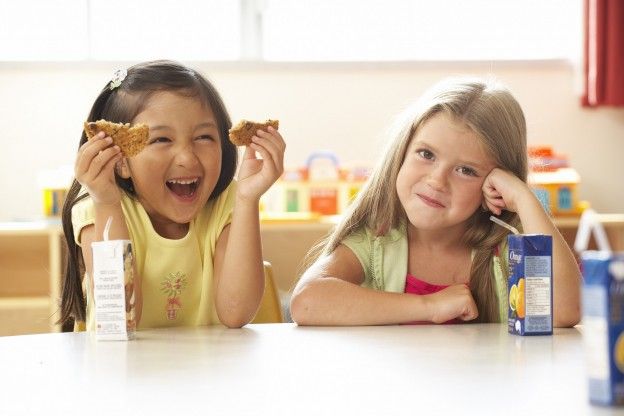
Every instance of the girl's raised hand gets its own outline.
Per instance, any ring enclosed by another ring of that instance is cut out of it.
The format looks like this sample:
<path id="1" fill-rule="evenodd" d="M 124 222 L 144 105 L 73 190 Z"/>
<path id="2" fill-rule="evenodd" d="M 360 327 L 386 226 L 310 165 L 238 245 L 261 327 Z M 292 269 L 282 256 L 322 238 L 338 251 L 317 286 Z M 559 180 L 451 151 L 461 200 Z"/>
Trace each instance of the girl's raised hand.
<path id="1" fill-rule="evenodd" d="M 428 309 L 430 312 L 430 321 L 434 323 L 443 323 L 456 318 L 465 321 L 476 319 L 478 316 L 478 310 L 476 304 L 468 287 L 464 284 L 455 284 L 433 294 L 427 295 L 424 297 L 428 302 Z"/>
<path id="2" fill-rule="evenodd" d="M 75 165 L 75 176 L 77 180 L 89 193 L 94 203 L 106 205 L 118 203 L 121 196 L 120 191 L 115 182 L 114 171 L 116 163 L 122 159 L 122 155 L 119 146 L 112 146 L 112 138 L 106 137 L 104 133 L 100 132 L 81 146 L 78 152 Z"/>
<path id="3" fill-rule="evenodd" d="M 238 195 L 241 199 L 257 202 L 262 194 L 267 191 L 272 184 L 280 177 L 283 172 L 283 161 L 286 145 L 284 140 L 277 130 L 269 126 L 268 131 L 258 130 L 252 139 L 252 143 L 246 148 L 238 176 Z M 257 159 L 256 152 L 257 151 L 263 159 Z"/>
<path id="4" fill-rule="evenodd" d="M 498 216 L 505 210 L 517 212 L 518 208 L 518 203 L 524 198 L 532 195 L 532 192 L 526 183 L 512 173 L 499 168 L 495 168 L 489 173 L 484 182 L 482 188 L 485 207 Z"/>

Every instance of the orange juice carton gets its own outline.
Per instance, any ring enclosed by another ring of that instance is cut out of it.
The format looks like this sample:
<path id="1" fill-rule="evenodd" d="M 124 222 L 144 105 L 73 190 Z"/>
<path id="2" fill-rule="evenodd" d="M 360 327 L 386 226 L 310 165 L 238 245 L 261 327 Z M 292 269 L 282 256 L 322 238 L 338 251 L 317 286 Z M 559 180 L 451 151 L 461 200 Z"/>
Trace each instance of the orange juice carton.
<path id="1" fill-rule="evenodd" d="M 624 405 L 624 253 L 612 253 L 608 251 L 586 251 L 581 254 L 584 281 L 582 295 L 583 321 L 583 334 L 588 376 L 590 403 L 602 405 Z"/>
<path id="2" fill-rule="evenodd" d="M 130 240 L 108 240 L 108 230 L 111 226 L 108 222 L 104 234 L 104 241 L 92 242 L 93 260 L 93 282 L 96 340 L 128 340 L 134 338 L 136 327 L 134 293 L 134 274 L 132 246 Z"/>
<path id="3" fill-rule="evenodd" d="M 552 236 L 539 234 L 509 234 L 508 239 L 508 262 L 509 266 L 508 285 L 509 302 L 508 313 L 508 330 L 509 334 L 526 335 L 547 335 L 552 334 L 552 281 Z"/>

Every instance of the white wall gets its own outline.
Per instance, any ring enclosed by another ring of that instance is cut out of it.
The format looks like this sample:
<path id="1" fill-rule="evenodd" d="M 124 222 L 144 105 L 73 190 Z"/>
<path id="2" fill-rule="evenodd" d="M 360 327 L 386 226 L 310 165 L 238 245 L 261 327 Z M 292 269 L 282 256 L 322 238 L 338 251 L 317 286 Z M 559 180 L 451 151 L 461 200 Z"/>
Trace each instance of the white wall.
<path id="1" fill-rule="evenodd" d="M 463 74 L 494 75 L 510 87 L 524 108 L 528 122 L 529 144 L 551 143 L 557 152 L 567 154 L 582 177 L 580 196 L 602 212 L 624 212 L 624 162 L 624 109 L 582 109 L 575 86 L 578 78 L 570 66 L 561 62 L 528 64 L 386 64 L 382 65 L 332 64 L 269 64 L 265 65 L 205 64 L 192 65 L 209 77 L 219 89 L 234 120 L 241 118 L 277 118 L 288 144 L 286 165 L 302 164 L 310 152 L 319 149 L 333 149 L 342 161 L 374 161 L 381 146 L 381 137 L 395 114 L 432 83 L 445 76 Z M 111 64 L 5 64 L 0 64 L 0 144 L 3 150 L 0 154 L 0 221 L 35 218 L 41 215 L 41 198 L 36 181 L 38 171 L 73 163 L 82 124 L 95 97 L 116 67 Z"/>

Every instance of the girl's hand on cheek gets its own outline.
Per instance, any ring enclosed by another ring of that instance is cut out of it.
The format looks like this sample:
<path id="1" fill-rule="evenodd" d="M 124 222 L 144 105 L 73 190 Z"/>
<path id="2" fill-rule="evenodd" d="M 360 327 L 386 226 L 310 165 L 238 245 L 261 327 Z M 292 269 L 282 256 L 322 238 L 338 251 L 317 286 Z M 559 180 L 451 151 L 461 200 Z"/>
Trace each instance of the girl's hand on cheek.
<path id="1" fill-rule="evenodd" d="M 113 146 L 111 137 L 104 137 L 104 133 L 101 132 L 90 140 L 83 144 L 78 151 L 74 170 L 76 179 L 89 193 L 94 203 L 106 205 L 118 203 L 121 196 L 120 191 L 115 182 L 114 171 L 116 163 L 122 159 L 122 155 L 118 146 Z"/>
<path id="2" fill-rule="evenodd" d="M 482 188 L 484 199 L 484 203 L 485 207 L 498 216 L 505 210 L 517 212 L 518 202 L 524 197 L 532 193 L 526 183 L 510 172 L 495 168 L 489 173 L 484 182 Z"/>
<path id="3" fill-rule="evenodd" d="M 260 129 L 252 139 L 252 143 L 246 148 L 239 172 L 238 177 L 238 196 L 244 200 L 257 201 L 283 173 L 283 161 L 286 145 L 280 133 L 272 127 L 268 127 L 268 133 Z M 261 156 L 260 160 L 256 155 L 256 151 Z"/>

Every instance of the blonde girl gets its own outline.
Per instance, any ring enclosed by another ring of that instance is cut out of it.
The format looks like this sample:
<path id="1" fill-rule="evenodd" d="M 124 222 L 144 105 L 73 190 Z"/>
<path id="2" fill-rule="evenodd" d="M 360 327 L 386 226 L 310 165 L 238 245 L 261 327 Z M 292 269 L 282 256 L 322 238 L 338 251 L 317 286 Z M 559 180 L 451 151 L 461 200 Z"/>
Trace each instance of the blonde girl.
<path id="1" fill-rule="evenodd" d="M 526 125 L 521 107 L 508 90 L 493 82 L 463 78 L 443 81 L 430 90 L 400 118 L 384 155 L 356 200 L 324 244 L 319 257 L 303 275 L 296 287 L 291 302 L 291 313 L 294 321 L 301 325 L 376 325 L 414 322 L 506 322 L 507 299 L 506 282 L 507 231 L 488 220 L 492 213 L 528 233 L 540 233 L 553 235 L 554 321 L 555 326 L 572 326 L 579 322 L 579 295 L 580 273 L 571 251 L 526 183 L 527 170 Z"/>

